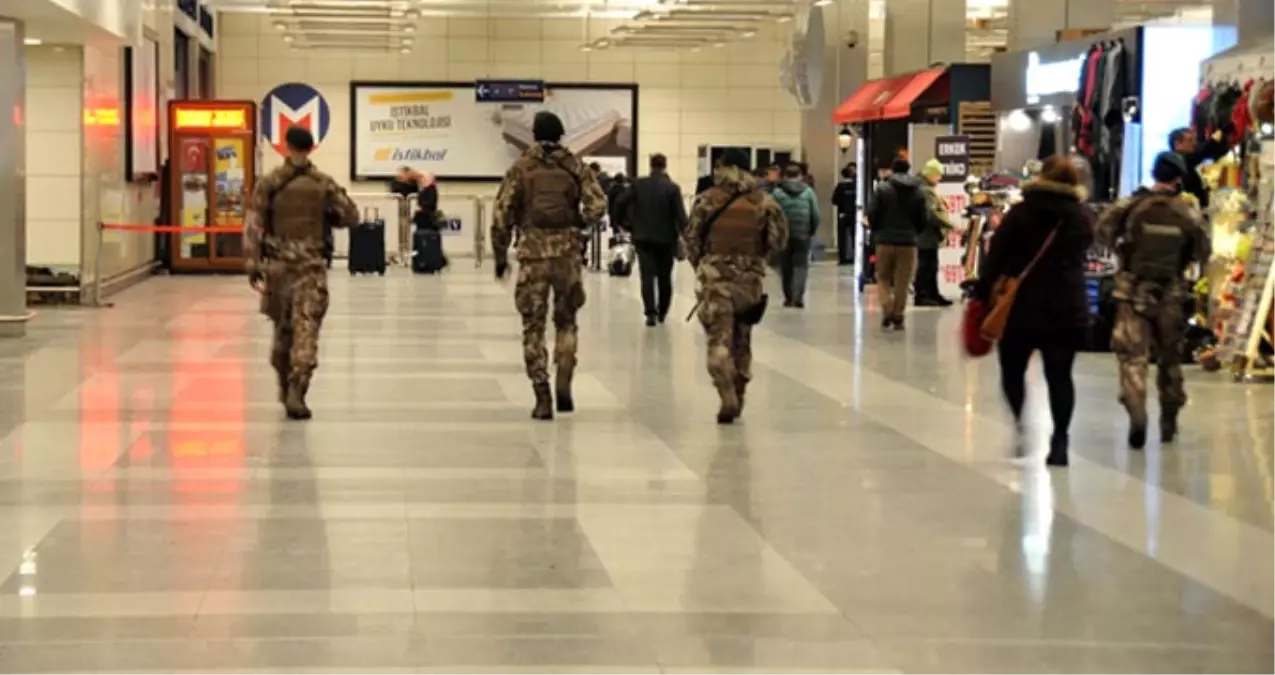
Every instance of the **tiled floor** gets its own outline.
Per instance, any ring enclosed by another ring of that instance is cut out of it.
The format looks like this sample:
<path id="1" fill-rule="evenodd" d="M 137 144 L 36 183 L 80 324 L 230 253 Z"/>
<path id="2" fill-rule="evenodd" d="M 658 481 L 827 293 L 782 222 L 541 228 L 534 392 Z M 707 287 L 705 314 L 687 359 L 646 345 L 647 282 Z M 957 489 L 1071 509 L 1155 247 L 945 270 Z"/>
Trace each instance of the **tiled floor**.
<path id="1" fill-rule="evenodd" d="M 819 267 L 805 313 L 775 308 L 755 337 L 756 377 L 743 424 L 719 429 L 698 324 L 681 322 L 693 303 L 685 283 L 669 326 L 643 328 L 634 279 L 588 278 L 575 416 L 533 424 L 510 288 L 468 268 L 436 278 L 334 276 L 310 423 L 283 421 L 267 362 L 269 328 L 242 278 L 159 278 L 125 293 L 110 310 L 45 310 L 25 338 L 0 344 L 0 671 L 620 671 L 1273 672 L 1272 392 L 1266 385 L 1241 386 L 1193 371 L 1183 435 L 1176 447 L 1127 452 L 1110 355 L 1084 355 L 1077 368 L 1081 395 L 1070 471 L 1007 460 L 1011 434 L 997 394 L 995 363 L 965 361 L 956 350 L 957 310 L 914 312 L 907 333 L 885 335 L 835 267 Z M 1034 451 L 1040 452 L 1048 431 L 1037 372 L 1032 389 Z"/>

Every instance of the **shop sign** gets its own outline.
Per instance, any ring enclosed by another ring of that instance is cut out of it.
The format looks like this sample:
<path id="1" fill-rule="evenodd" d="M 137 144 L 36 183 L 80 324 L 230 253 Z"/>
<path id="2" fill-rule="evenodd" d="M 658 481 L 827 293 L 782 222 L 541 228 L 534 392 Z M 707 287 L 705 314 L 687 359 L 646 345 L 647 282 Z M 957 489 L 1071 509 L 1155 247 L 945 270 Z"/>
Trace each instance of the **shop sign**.
<path id="1" fill-rule="evenodd" d="M 935 139 L 935 157 L 943 166 L 942 183 L 964 183 L 970 172 L 970 137 L 966 135 L 955 135 L 953 136 L 941 136 Z"/>
<path id="2" fill-rule="evenodd" d="M 1033 104 L 1039 102 L 1042 96 L 1067 92 L 1073 92 L 1078 89 L 1079 79 L 1087 54 L 1083 53 L 1075 58 L 1042 63 L 1038 52 L 1030 52 L 1027 58 L 1028 62 L 1025 71 L 1026 102 Z"/>
<path id="3" fill-rule="evenodd" d="M 246 130 L 248 126 L 247 112 L 243 107 L 231 108 L 209 108 L 205 107 L 195 108 L 178 107 L 175 111 L 174 118 L 174 127 L 179 130 Z"/>

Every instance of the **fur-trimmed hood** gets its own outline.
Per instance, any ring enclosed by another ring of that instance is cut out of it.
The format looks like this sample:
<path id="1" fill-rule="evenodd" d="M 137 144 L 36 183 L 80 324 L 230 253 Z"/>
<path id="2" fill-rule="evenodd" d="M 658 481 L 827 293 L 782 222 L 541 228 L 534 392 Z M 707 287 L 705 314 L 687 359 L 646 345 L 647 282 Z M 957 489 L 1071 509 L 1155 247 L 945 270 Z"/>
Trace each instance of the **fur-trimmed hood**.
<path id="1" fill-rule="evenodd" d="M 1025 182 L 1022 186 L 1023 195 L 1033 192 L 1051 193 L 1074 199 L 1078 202 L 1084 202 L 1087 198 L 1087 190 L 1082 186 L 1075 186 L 1039 178 L 1035 178 Z"/>

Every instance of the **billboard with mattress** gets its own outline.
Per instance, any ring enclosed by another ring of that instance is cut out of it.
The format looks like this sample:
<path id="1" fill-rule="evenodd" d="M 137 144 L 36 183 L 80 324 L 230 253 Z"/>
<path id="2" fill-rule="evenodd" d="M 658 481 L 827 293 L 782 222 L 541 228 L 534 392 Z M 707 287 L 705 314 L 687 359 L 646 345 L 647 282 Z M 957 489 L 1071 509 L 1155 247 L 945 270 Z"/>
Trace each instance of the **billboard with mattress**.
<path id="1" fill-rule="evenodd" d="M 631 175 L 636 166 L 637 85 L 546 84 L 546 101 L 532 104 L 476 103 L 473 82 L 428 83 L 355 82 L 351 84 L 351 178 L 355 180 L 389 180 L 402 165 L 431 173 L 443 180 L 495 181 L 501 179 L 512 163 L 533 141 L 531 128 L 534 115 L 539 110 L 551 110 L 561 117 L 567 132 L 562 142 L 576 155 L 607 167 L 625 166 Z"/>

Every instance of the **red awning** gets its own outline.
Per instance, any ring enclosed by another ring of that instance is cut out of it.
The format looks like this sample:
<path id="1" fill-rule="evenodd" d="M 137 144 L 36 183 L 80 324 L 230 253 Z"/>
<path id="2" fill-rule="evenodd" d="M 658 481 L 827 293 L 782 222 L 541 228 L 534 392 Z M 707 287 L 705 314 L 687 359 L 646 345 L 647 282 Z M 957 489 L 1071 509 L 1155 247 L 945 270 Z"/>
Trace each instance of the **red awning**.
<path id="1" fill-rule="evenodd" d="M 834 111 L 833 122 L 839 124 L 844 124 L 910 117 L 912 103 L 920 97 L 946 72 L 946 68 L 925 71 L 867 82 Z"/>

